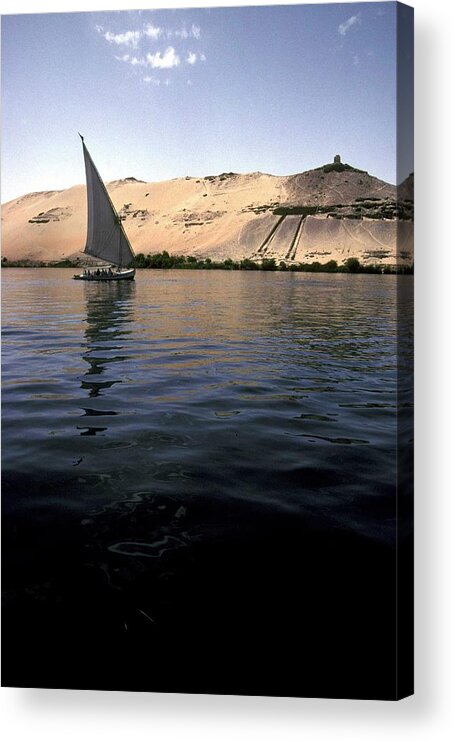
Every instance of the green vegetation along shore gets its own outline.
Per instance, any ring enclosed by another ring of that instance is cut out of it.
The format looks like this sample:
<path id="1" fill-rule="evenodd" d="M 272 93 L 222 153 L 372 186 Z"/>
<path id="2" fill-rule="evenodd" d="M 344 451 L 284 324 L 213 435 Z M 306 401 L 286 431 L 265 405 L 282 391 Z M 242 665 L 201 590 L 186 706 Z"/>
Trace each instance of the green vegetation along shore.
<path id="1" fill-rule="evenodd" d="M 135 256 L 134 267 L 141 269 L 172 269 L 205 270 L 211 269 L 220 270 L 277 271 L 322 273 L 337 273 L 408 274 L 414 274 L 413 266 L 400 265 L 396 266 L 372 264 L 363 266 L 358 259 L 353 257 L 346 260 L 344 264 L 340 265 L 334 259 L 324 263 L 316 261 L 309 263 L 286 263 L 282 261 L 278 262 L 273 258 L 264 258 L 260 261 L 256 261 L 246 258 L 236 261 L 229 258 L 222 261 L 215 261 L 209 258 L 201 259 L 191 256 L 171 255 L 166 251 L 159 253 L 145 255 L 141 253 Z M 76 269 L 81 269 L 81 263 L 77 261 L 66 260 L 50 263 L 27 261 L 9 261 L 3 257 L 1 267 L 68 267 Z"/>

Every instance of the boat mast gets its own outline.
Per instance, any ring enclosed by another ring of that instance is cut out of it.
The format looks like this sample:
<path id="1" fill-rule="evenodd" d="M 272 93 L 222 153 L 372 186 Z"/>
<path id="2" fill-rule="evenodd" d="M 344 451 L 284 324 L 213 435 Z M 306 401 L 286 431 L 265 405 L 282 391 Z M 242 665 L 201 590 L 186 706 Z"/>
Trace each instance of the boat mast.
<path id="1" fill-rule="evenodd" d="M 122 232 L 120 228 L 118 231 L 118 255 L 119 253 L 118 261 L 120 269 L 122 268 L 121 253 L 121 242 Z M 120 215 L 118 215 L 118 219 L 120 227 L 121 227 L 121 219 Z"/>

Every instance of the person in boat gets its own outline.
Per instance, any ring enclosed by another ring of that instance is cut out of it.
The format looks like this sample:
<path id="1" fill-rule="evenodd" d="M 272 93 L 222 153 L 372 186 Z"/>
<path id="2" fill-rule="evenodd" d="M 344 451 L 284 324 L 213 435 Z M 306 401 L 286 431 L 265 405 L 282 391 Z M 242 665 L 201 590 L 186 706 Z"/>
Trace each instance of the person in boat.
<path id="1" fill-rule="evenodd" d="M 100 272 L 99 267 L 96 271 L 96 275 L 99 276 L 100 274 Z"/>
<path id="2" fill-rule="evenodd" d="M 109 267 L 108 271 L 108 275 L 110 276 L 114 275 L 113 274 L 111 267 Z"/>

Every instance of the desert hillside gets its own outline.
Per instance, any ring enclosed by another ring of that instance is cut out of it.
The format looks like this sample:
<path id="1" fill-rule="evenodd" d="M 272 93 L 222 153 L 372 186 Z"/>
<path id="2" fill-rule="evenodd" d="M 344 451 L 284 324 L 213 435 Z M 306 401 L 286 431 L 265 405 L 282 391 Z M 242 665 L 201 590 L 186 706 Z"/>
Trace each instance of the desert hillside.
<path id="1" fill-rule="evenodd" d="M 132 177 L 108 183 L 107 188 L 112 200 L 122 219 L 135 253 L 154 253 L 166 250 L 170 253 L 217 259 L 274 258 L 288 262 L 306 262 L 335 260 L 341 265 L 348 257 L 357 257 L 362 263 L 409 264 L 413 262 L 413 209 L 411 180 L 399 189 L 401 200 L 397 203 L 397 188 L 362 171 L 337 161 L 333 163 L 292 176 L 274 176 L 258 172 L 246 174 L 226 173 L 201 177 L 189 177 L 154 183 L 139 181 Z M 82 184 L 65 190 L 31 193 L 2 205 L 2 254 L 8 261 L 27 260 L 52 262 L 67 258 L 84 260 L 83 252 L 86 232 L 86 189 Z M 400 222 L 400 244 L 397 246 L 397 228 Z"/>

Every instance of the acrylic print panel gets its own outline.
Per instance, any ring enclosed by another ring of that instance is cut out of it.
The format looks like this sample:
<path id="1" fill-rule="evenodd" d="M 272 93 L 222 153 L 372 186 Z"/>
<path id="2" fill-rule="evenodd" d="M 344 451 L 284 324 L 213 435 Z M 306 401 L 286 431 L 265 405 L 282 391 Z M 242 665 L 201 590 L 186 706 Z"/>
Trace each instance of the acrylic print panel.
<path id="1" fill-rule="evenodd" d="M 3 305 L 3 685 L 14 686 L 193 693 L 398 699 L 412 693 L 412 305 L 413 279 L 412 8 L 392 2 L 12 15 L 2 17 L 3 166 L 2 277 Z"/>

